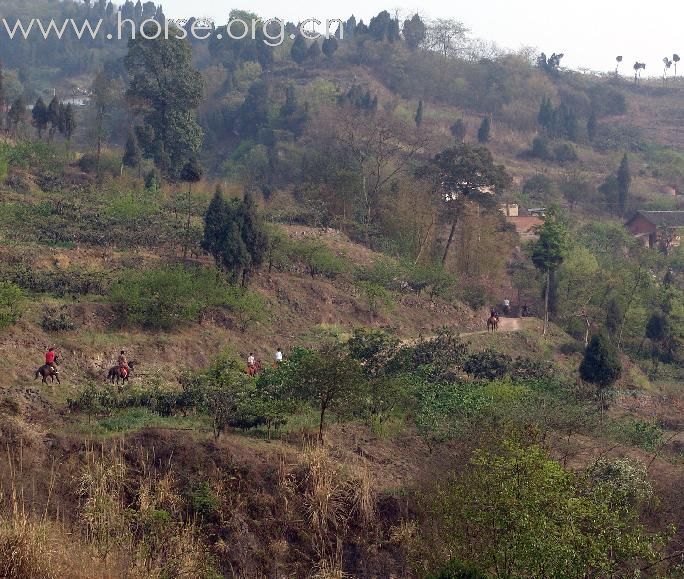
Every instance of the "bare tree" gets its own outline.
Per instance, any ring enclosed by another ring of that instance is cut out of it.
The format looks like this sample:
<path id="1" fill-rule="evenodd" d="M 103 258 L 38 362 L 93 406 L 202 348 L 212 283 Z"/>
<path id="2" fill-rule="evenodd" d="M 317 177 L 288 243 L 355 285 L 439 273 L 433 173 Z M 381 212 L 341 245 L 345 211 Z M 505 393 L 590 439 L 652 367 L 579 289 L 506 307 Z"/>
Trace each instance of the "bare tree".
<path id="1" fill-rule="evenodd" d="M 459 55 L 468 44 L 467 35 L 469 31 L 464 24 L 454 19 L 438 19 L 428 22 L 426 43 L 427 49 L 439 52 L 445 58 Z"/>

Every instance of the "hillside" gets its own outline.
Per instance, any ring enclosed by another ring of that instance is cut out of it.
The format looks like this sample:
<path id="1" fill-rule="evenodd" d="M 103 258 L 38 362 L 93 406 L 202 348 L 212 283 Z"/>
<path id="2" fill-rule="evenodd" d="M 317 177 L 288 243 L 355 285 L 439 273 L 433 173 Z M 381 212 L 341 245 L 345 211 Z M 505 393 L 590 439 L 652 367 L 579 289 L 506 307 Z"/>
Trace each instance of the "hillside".
<path id="1" fill-rule="evenodd" d="M 562 55 L 503 51 L 470 35 L 458 21 L 410 16 L 404 21 L 384 10 L 366 24 L 350 16 L 334 37 L 310 41 L 290 22 L 282 45 L 265 49 L 263 23 L 255 17 L 252 37 L 228 40 L 226 27 L 214 27 L 206 41 L 138 37 L 130 42 L 14 40 L 0 45 L 0 346 L 4 362 L 0 385 L 0 578 L 343 577 L 679 577 L 684 546 L 684 439 L 684 257 L 679 220 L 684 179 L 684 81 L 674 73 L 663 79 L 586 74 L 562 68 Z M 106 32 L 123 14 L 139 25 L 147 18 L 165 19 L 162 7 L 150 2 L 0 1 L 2 17 L 103 18 Z M 623 224 L 637 210 L 663 211 L 661 222 L 639 238 Z M 537 227 L 520 233 L 510 208 Z M 230 17 L 255 16 L 235 9 Z"/>

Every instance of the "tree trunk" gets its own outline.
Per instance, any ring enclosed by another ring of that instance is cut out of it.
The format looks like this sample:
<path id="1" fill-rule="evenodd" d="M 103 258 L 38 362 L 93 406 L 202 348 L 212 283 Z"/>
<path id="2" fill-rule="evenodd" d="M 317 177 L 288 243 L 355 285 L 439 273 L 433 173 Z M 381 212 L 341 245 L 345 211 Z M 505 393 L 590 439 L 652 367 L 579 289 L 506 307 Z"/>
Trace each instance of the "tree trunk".
<path id="1" fill-rule="evenodd" d="M 550 282 L 550 269 L 547 269 L 546 276 L 545 299 L 545 310 L 544 314 L 543 335 L 546 336 L 548 328 L 549 316 L 549 304 Z"/>
<path id="2" fill-rule="evenodd" d="M 454 218 L 452 222 L 450 233 L 447 242 L 442 259 L 442 266 L 444 266 L 446 262 L 451 245 L 453 241 L 458 220 L 457 218 Z"/>
<path id="3" fill-rule="evenodd" d="M 424 249 L 427 245 L 428 240 L 434 223 L 434 215 L 433 217 L 427 231 L 425 236 L 419 248 L 419 252 L 417 257 L 414 263 L 414 266 L 418 264 L 422 256 Z"/>
<path id="4" fill-rule="evenodd" d="M 321 408 L 319 427 L 319 441 L 322 445 L 323 441 L 323 432 L 324 418 L 326 410 L 327 405 L 322 403 Z"/>
<path id="5" fill-rule="evenodd" d="M 188 195 L 188 199 L 187 218 L 185 232 L 184 248 L 183 259 L 184 263 L 186 262 L 189 248 L 190 239 L 191 217 L 191 185 L 189 185 Z"/>

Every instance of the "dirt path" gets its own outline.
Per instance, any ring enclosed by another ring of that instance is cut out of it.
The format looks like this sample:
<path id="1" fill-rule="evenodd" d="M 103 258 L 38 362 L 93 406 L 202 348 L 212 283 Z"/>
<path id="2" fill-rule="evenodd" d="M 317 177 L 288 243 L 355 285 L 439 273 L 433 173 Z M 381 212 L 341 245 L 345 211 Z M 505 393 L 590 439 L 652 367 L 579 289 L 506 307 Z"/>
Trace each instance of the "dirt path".
<path id="1" fill-rule="evenodd" d="M 521 331 L 523 328 L 523 324 L 521 318 L 506 318 L 502 317 L 499 321 L 498 332 L 508 332 L 506 333 Z M 466 337 L 484 334 L 488 333 L 489 330 L 485 329 L 483 330 L 474 332 L 462 333 L 459 334 L 460 337 Z"/>

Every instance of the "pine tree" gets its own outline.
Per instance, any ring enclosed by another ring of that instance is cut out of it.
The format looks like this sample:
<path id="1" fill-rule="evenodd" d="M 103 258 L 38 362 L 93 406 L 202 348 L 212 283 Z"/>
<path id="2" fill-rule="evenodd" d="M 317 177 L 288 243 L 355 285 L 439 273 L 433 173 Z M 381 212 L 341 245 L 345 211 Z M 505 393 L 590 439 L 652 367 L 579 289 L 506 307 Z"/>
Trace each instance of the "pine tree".
<path id="1" fill-rule="evenodd" d="M 622 160 L 619 168 L 617 172 L 618 194 L 618 201 L 621 214 L 624 214 L 629 198 L 629 194 L 632 180 L 627 153 L 625 153 Z"/>
<path id="2" fill-rule="evenodd" d="M 403 28 L 403 34 L 407 47 L 412 51 L 416 51 L 426 38 L 426 27 L 418 14 L 414 14 L 412 18 L 404 21 Z"/>
<path id="3" fill-rule="evenodd" d="M 12 131 L 16 134 L 19 124 L 25 121 L 26 115 L 26 104 L 21 96 L 13 102 L 8 113 L 8 120 Z"/>
<path id="4" fill-rule="evenodd" d="M 204 215 L 204 235 L 201 245 L 202 249 L 212 255 L 218 268 L 222 266 L 223 247 L 227 232 L 227 225 L 230 213 L 230 209 L 224 198 L 221 188 L 217 186 L 215 193 Z"/>
<path id="5" fill-rule="evenodd" d="M 308 49 L 304 35 L 298 34 L 295 39 L 293 44 L 291 48 L 290 54 L 292 58 L 297 64 L 301 64 L 307 58 Z"/>
<path id="6" fill-rule="evenodd" d="M 47 108 L 42 98 L 43 97 L 39 97 L 36 102 L 32 111 L 32 122 L 33 126 L 37 129 L 39 139 L 42 139 L 42 134 L 46 127 L 48 123 L 47 114 Z"/>
<path id="7" fill-rule="evenodd" d="M 456 141 L 461 143 L 464 142 L 465 137 L 467 128 L 464 120 L 462 118 L 457 120 L 450 126 L 450 131 Z"/>
<path id="8" fill-rule="evenodd" d="M 327 58 L 331 58 L 338 49 L 339 45 L 336 37 L 332 36 L 324 39 L 322 45 L 322 51 Z"/>
<path id="9" fill-rule="evenodd" d="M 482 122 L 478 131 L 478 142 L 481 144 L 485 144 L 490 141 L 491 125 L 491 119 L 487 116 L 482 119 Z"/>
<path id="10" fill-rule="evenodd" d="M 132 169 L 137 167 L 138 171 L 138 176 L 139 178 L 142 166 L 142 155 L 134 132 L 130 129 L 128 135 L 122 160 L 123 165 Z"/>
<path id="11" fill-rule="evenodd" d="M 4 86 L 4 76 L 3 63 L 1 58 L 0 61 L 0 130 L 3 128 L 6 104 L 5 100 L 6 98 Z"/>
<path id="12" fill-rule="evenodd" d="M 541 127 L 548 131 L 550 130 L 553 122 L 554 111 L 553 106 L 549 97 L 544 96 L 542 99 L 538 115 L 538 122 Z"/>
<path id="13" fill-rule="evenodd" d="M 587 133 L 589 141 L 593 142 L 596 136 L 597 128 L 597 119 L 595 110 L 592 110 L 588 118 L 587 123 Z"/>
<path id="14" fill-rule="evenodd" d="M 48 136 L 48 142 L 52 141 L 54 137 L 54 134 L 58 131 L 59 127 L 60 119 L 60 102 L 56 95 L 50 102 L 47 109 L 47 121 L 50 125 Z"/>
<path id="15" fill-rule="evenodd" d="M 421 127 L 423 121 L 424 107 L 422 98 L 419 102 L 415 116 L 415 122 L 417 127 Z"/>
<path id="16" fill-rule="evenodd" d="M 307 51 L 306 59 L 314 63 L 319 62 L 321 55 L 321 49 L 319 44 L 317 40 L 314 41 L 310 46 Z"/>
<path id="17" fill-rule="evenodd" d="M 77 127 L 77 123 L 76 119 L 75 110 L 70 102 L 64 109 L 62 122 L 64 135 L 67 140 L 67 156 L 69 155 L 72 137 Z"/>
<path id="18" fill-rule="evenodd" d="M 622 367 L 617 350 L 609 338 L 602 334 L 598 334 L 593 336 L 585 352 L 584 358 L 579 368 L 580 377 L 585 381 L 595 385 L 601 390 L 609 387 L 619 379 L 622 371 Z"/>

